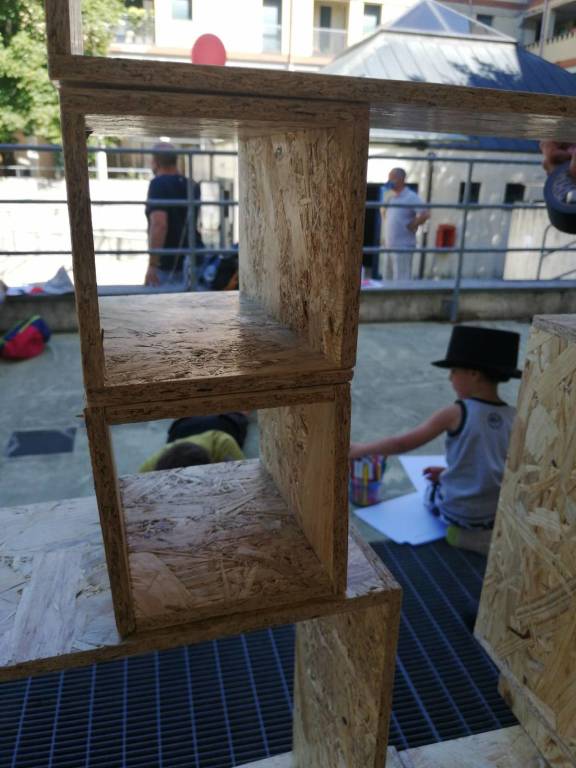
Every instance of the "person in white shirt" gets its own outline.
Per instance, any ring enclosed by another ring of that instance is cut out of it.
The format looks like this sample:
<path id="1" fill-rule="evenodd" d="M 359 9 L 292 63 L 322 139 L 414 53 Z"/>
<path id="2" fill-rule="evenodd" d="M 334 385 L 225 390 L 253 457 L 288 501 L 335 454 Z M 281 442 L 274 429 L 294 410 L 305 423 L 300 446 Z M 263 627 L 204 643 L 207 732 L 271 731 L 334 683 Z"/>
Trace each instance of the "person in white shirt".
<path id="1" fill-rule="evenodd" d="M 403 168 L 395 168 L 390 171 L 389 182 L 394 194 L 389 200 L 385 218 L 385 240 L 387 248 L 391 250 L 393 280 L 410 280 L 411 275 L 413 250 L 416 246 L 416 233 L 419 227 L 430 218 L 430 212 L 421 206 L 425 205 L 419 195 L 406 186 L 406 174 Z"/>

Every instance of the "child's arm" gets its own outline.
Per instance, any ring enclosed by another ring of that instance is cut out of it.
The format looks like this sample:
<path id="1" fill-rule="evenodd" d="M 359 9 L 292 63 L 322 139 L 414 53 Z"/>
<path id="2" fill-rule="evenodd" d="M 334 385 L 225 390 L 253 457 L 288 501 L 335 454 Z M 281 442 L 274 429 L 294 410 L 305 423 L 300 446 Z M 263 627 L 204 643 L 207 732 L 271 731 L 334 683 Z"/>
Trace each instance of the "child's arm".
<path id="1" fill-rule="evenodd" d="M 428 443 L 443 432 L 457 430 L 460 424 L 462 416 L 462 408 L 455 403 L 437 411 L 429 418 L 414 429 L 404 434 L 381 439 L 366 443 L 352 443 L 350 449 L 350 459 L 359 458 L 364 455 L 373 454 L 394 455 L 408 452 Z"/>

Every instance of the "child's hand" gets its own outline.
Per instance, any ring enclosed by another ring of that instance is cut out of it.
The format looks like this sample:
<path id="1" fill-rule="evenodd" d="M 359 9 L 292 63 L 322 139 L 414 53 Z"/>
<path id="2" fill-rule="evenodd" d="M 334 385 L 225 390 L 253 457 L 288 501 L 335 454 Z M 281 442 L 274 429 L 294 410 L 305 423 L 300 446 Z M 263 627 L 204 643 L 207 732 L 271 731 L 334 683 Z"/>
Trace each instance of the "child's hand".
<path id="1" fill-rule="evenodd" d="M 438 483 L 440 476 L 446 467 L 435 466 L 431 466 L 423 469 L 423 474 L 426 478 L 428 480 L 433 483 Z"/>

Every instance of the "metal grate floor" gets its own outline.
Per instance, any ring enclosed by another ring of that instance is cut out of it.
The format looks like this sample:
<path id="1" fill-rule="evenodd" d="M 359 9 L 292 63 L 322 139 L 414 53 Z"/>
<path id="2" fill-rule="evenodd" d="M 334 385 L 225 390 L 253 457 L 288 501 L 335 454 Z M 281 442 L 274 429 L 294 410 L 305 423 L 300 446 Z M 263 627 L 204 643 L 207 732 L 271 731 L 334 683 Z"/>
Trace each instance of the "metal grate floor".
<path id="1" fill-rule="evenodd" d="M 0 767 L 9 768 L 227 768 L 287 751 L 291 745 L 291 708 L 293 661 L 293 627 L 283 627 L 217 641 L 0 685 Z M 442 541 L 416 548 L 388 543 L 374 546 L 405 589 L 390 742 L 400 749 L 504 727 L 516 722 L 496 692 L 497 672 L 472 637 L 466 618 L 474 612 L 480 590 L 484 564 L 482 558 L 454 550 Z"/>

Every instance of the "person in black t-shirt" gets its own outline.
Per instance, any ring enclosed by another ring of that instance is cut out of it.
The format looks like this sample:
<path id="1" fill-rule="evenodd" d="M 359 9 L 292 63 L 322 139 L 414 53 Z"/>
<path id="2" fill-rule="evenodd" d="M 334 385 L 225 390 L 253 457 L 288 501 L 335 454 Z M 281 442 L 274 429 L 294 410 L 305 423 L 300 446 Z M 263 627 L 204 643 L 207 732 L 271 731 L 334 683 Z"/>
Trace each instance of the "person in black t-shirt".
<path id="1" fill-rule="evenodd" d="M 180 205 L 172 206 L 165 203 L 155 203 L 154 200 L 188 200 L 188 181 L 177 169 L 177 155 L 172 144 L 164 142 L 155 145 L 152 157 L 152 169 L 154 176 L 148 188 L 146 207 L 146 214 L 148 221 L 148 246 L 151 251 L 144 284 L 148 286 L 158 286 L 170 284 L 184 284 L 185 253 L 173 254 L 157 254 L 151 252 L 155 249 L 172 248 L 184 249 L 188 247 L 188 207 Z M 195 243 L 197 247 L 203 247 L 202 238 L 194 226 L 196 237 Z M 193 193 L 195 199 L 199 199 L 199 185 L 193 181 Z"/>

